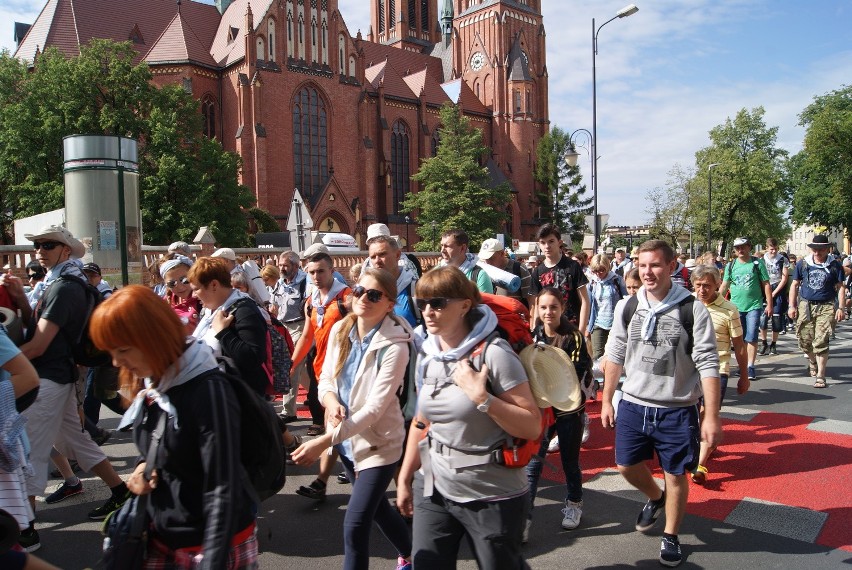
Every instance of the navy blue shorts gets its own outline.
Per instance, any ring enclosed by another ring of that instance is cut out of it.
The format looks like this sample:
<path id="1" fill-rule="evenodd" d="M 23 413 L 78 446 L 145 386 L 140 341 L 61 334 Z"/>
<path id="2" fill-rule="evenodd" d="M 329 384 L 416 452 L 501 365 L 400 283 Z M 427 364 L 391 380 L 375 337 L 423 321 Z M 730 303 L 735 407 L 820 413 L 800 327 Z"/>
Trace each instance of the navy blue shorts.
<path id="1" fill-rule="evenodd" d="M 652 460 L 655 450 L 661 466 L 665 472 L 675 475 L 682 475 L 695 469 L 698 463 L 700 444 L 699 413 L 697 405 L 677 408 L 659 408 L 643 406 L 622 399 L 619 406 L 615 440 L 616 464 L 622 466 L 631 466 L 647 460 Z"/>

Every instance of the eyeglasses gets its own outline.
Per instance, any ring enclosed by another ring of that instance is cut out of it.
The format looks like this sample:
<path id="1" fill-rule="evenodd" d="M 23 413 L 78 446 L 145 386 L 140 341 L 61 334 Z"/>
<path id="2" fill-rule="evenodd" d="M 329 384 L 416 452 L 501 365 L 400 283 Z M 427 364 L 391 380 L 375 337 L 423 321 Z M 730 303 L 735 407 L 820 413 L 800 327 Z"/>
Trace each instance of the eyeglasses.
<path id="1" fill-rule="evenodd" d="M 33 244 L 35 252 L 41 249 L 45 251 L 50 251 L 54 250 L 57 246 L 64 245 L 59 242 L 53 241 L 46 241 L 42 242 L 34 242 Z"/>
<path id="2" fill-rule="evenodd" d="M 189 285 L 190 281 L 188 277 L 184 277 L 179 280 L 170 280 L 166 282 L 166 284 L 169 288 L 173 288 L 174 287 L 179 283 L 185 285 Z"/>
<path id="3" fill-rule="evenodd" d="M 374 289 L 367 289 L 360 285 L 356 285 L 356 286 L 352 288 L 352 293 L 354 297 L 359 298 L 366 294 L 368 301 L 375 303 L 381 300 L 384 294 L 382 291 Z"/>
<path id="4" fill-rule="evenodd" d="M 450 301 L 455 301 L 460 299 L 456 299 L 441 297 L 435 297 L 437 298 L 425 299 L 416 299 L 416 305 L 421 312 L 425 311 L 427 306 L 431 306 L 433 310 L 440 311 L 445 309 Z"/>

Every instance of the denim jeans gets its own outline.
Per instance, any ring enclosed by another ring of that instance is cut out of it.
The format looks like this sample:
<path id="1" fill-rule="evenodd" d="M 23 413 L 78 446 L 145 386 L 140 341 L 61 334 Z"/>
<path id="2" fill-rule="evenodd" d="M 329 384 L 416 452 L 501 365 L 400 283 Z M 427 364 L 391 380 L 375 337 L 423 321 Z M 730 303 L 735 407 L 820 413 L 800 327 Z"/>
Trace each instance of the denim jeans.
<path id="1" fill-rule="evenodd" d="M 385 492 L 397 469 L 398 463 L 361 470 L 356 479 L 353 465 L 338 446 L 340 457 L 347 475 L 353 486 L 350 498 L 344 518 L 344 538 L 345 554 L 343 566 L 344 570 L 359 570 L 369 568 L 370 556 L 369 545 L 373 521 L 397 551 L 399 556 L 407 557 L 411 554 L 412 544 L 408 525 L 397 510 L 390 506 Z"/>
<path id="2" fill-rule="evenodd" d="M 566 500 L 577 502 L 582 501 L 582 473 L 579 462 L 579 457 L 583 430 L 582 411 L 557 417 L 554 425 L 547 432 L 543 438 L 541 447 L 538 455 L 543 459 L 546 455 L 549 441 L 555 432 L 559 439 L 560 451 L 559 451 L 566 482 Z M 526 467 L 530 490 L 530 501 L 529 518 L 531 518 L 539 480 L 543 469 L 543 460 L 535 456 Z"/>

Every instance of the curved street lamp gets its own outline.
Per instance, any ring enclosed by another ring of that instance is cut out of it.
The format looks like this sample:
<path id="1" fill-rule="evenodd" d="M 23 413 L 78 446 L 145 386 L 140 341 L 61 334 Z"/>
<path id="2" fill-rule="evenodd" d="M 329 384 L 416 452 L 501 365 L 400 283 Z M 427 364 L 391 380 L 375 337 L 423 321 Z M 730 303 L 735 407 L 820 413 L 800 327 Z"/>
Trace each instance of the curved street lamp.
<path id="1" fill-rule="evenodd" d="M 614 20 L 630 16 L 638 12 L 639 8 L 634 4 L 629 4 L 617 12 L 616 15 L 605 22 L 596 28 L 594 17 L 592 20 L 592 42 L 593 52 L 592 56 L 593 88 L 593 124 L 592 135 L 593 191 L 594 239 L 594 253 L 597 253 L 600 231 L 598 220 L 598 187 L 597 164 L 597 151 L 596 147 L 597 139 L 596 128 L 597 124 L 596 113 L 596 57 L 598 49 L 597 44 L 598 34 L 603 27 Z"/>
<path id="2" fill-rule="evenodd" d="M 595 140 L 591 132 L 584 128 L 580 128 L 572 132 L 568 138 L 568 149 L 564 156 L 567 164 L 572 168 L 578 164 L 579 153 L 576 149 L 577 143 L 577 135 L 581 133 L 586 135 L 589 139 L 590 144 L 591 170 L 591 182 L 594 198 L 593 212 L 595 221 L 592 228 L 595 236 L 595 253 L 597 250 L 597 243 L 599 235 L 599 230 L 597 222 L 597 201 L 596 197 L 597 193 L 596 178 L 597 180 L 596 162 L 593 157 L 595 149 Z M 558 193 L 558 186 L 554 198 L 554 223 L 556 220 L 556 212 Z"/>

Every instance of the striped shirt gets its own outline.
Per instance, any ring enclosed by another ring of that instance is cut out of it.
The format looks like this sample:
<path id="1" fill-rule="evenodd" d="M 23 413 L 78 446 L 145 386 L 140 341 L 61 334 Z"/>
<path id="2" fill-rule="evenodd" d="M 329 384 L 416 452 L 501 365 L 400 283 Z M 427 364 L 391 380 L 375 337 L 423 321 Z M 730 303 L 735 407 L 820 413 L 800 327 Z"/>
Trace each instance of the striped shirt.
<path id="1" fill-rule="evenodd" d="M 731 350 L 731 339 L 743 336 L 743 332 L 738 309 L 733 303 L 725 299 L 720 295 L 711 303 L 705 306 L 710 314 L 715 330 L 720 366 L 720 374 L 729 375 Z"/>

